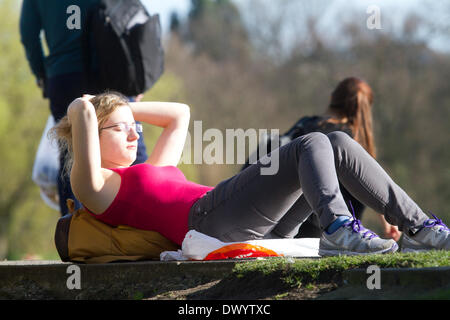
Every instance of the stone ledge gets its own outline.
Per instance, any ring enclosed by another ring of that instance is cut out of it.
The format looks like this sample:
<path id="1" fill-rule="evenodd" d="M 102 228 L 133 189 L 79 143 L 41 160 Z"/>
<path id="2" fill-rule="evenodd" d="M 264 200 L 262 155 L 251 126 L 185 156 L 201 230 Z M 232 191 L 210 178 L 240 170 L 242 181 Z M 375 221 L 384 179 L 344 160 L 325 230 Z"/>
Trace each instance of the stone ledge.
<path id="1" fill-rule="evenodd" d="M 231 272 L 234 266 L 239 261 L 176 261 L 166 262 L 156 261 L 126 262 L 102 264 L 75 264 L 79 267 L 80 283 L 81 289 L 69 289 L 67 282 L 73 283 L 74 272 L 67 269 L 73 263 L 65 263 L 57 261 L 5 261 L 0 263 L 0 299 L 130 299 L 184 287 L 188 285 L 197 285 L 222 278 Z"/>
<path id="2" fill-rule="evenodd" d="M 126 262 L 102 264 L 76 264 L 79 268 L 80 289 L 69 289 L 67 284 L 74 274 L 68 270 L 72 263 L 65 263 L 58 261 L 6 261 L 0 262 L 0 299 L 97 299 L 101 300 L 120 299 L 140 299 L 144 297 L 151 297 L 169 291 L 191 288 L 224 278 L 231 273 L 235 265 L 248 260 L 230 260 L 228 261 L 172 261 L 168 262 L 156 261 Z M 382 288 L 423 288 L 448 288 L 450 284 L 450 267 L 438 267 L 434 268 L 404 268 L 380 269 Z M 341 274 L 344 286 L 336 291 L 324 296 L 325 299 L 354 298 L 359 290 L 369 298 L 377 298 L 376 294 L 381 297 L 385 290 L 367 290 L 367 284 L 368 274 L 365 269 L 346 270 Z"/>
<path id="3" fill-rule="evenodd" d="M 397 300 L 448 299 L 450 290 L 450 267 L 432 267 L 428 268 L 404 268 L 380 269 L 380 280 L 378 288 L 369 288 L 367 284 L 369 277 L 373 274 L 368 274 L 365 269 L 348 270 L 343 273 L 343 285 L 335 290 L 321 296 L 319 300 L 345 300 L 349 299 L 368 300 Z"/>
<path id="4" fill-rule="evenodd" d="M 414 285 L 436 287 L 445 286 L 450 284 L 450 267 L 431 267 L 427 268 L 384 268 L 380 269 L 380 274 L 381 282 L 390 286 L 407 286 Z M 343 272 L 343 279 L 344 283 L 353 286 L 359 286 L 357 285 L 366 286 L 367 278 L 372 275 L 367 273 L 366 269 L 356 269 Z"/>

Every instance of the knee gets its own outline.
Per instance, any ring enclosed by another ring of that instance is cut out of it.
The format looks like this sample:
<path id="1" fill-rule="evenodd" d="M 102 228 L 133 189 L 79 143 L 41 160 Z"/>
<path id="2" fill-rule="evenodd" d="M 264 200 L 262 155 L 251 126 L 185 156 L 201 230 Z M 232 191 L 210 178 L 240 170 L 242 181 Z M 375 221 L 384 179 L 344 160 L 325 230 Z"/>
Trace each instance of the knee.
<path id="1" fill-rule="evenodd" d="M 293 140 L 292 142 L 299 150 L 304 149 L 302 150 L 308 149 L 312 146 L 320 146 L 325 148 L 330 146 L 330 141 L 326 135 L 320 132 L 312 132 L 298 137 Z"/>
<path id="2" fill-rule="evenodd" d="M 312 132 L 298 137 L 292 141 L 296 142 L 300 147 L 307 148 L 312 145 L 322 145 L 324 148 L 326 144 L 328 148 L 329 144 L 330 146 L 330 141 L 328 137 L 324 133 L 318 132 Z"/>
<path id="3" fill-rule="evenodd" d="M 326 135 L 320 132 L 310 132 L 310 133 L 303 135 L 295 139 L 296 140 L 303 142 L 303 143 L 311 141 L 317 142 L 324 141 L 328 142 L 328 139 Z"/>
<path id="4" fill-rule="evenodd" d="M 349 154 L 355 153 L 355 148 L 360 145 L 351 137 L 347 133 L 340 131 L 335 131 L 328 134 L 327 135 L 333 149 L 335 160 L 339 162 L 343 160 L 343 159 L 347 159 Z"/>
<path id="5" fill-rule="evenodd" d="M 353 138 L 348 135 L 347 133 L 340 131 L 334 131 L 332 132 L 327 134 L 327 136 L 331 143 L 333 147 L 334 148 L 339 147 L 346 146 L 353 143 L 354 142 Z"/>

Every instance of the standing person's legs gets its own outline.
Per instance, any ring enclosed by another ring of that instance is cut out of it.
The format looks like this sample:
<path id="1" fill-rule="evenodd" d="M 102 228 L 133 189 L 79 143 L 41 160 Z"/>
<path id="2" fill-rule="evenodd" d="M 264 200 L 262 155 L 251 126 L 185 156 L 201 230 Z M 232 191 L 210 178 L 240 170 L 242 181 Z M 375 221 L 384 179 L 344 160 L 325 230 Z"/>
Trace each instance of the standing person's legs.
<path id="1" fill-rule="evenodd" d="M 224 241 L 239 241 L 251 239 L 261 239 L 275 227 L 278 222 L 299 198 L 303 193 L 311 208 L 319 214 L 323 226 L 328 226 L 339 216 L 351 216 L 339 190 L 338 181 L 334 165 L 334 155 L 329 139 L 324 134 L 315 132 L 298 138 L 271 153 L 272 162 L 276 160 L 277 154 L 279 163 L 278 172 L 273 175 L 261 175 L 261 168 L 265 166 L 260 163 L 266 156 L 233 177 L 219 183 L 216 187 L 195 203 L 191 210 L 189 221 L 190 228 L 194 229 Z"/>
<path id="2" fill-rule="evenodd" d="M 133 163 L 132 165 L 143 163 L 147 160 L 148 156 L 146 150 L 143 133 L 139 133 L 138 146 L 137 151 L 137 155 L 136 159 Z"/>
<path id="3" fill-rule="evenodd" d="M 47 84 L 47 92 L 50 102 L 50 109 L 56 123 L 67 114 L 67 108 L 72 101 L 86 92 L 83 83 L 82 73 L 70 73 L 56 76 L 48 79 Z M 81 208 L 81 203 L 76 199 L 72 192 L 68 175 L 64 175 L 63 172 L 65 161 L 66 149 L 60 153 L 60 168 L 57 181 L 58 187 L 60 207 L 61 216 L 68 213 L 66 202 L 66 200 L 70 198 L 75 201 L 75 209 Z"/>
<path id="4" fill-rule="evenodd" d="M 137 155 L 136 159 L 133 163 L 132 165 L 143 163 L 147 160 L 148 156 L 147 154 L 146 147 L 144 140 L 144 136 L 143 133 L 139 133 L 138 146 L 137 151 Z M 130 102 L 134 102 L 135 101 L 134 97 L 128 97 L 128 98 Z M 136 123 L 141 123 L 137 121 Z"/>

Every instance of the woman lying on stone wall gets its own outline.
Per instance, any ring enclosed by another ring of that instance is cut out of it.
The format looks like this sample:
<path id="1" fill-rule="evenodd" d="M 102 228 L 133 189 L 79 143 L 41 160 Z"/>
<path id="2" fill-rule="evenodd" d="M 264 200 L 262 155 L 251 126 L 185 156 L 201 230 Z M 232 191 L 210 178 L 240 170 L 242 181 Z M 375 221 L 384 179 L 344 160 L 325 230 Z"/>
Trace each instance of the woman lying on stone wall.
<path id="1" fill-rule="evenodd" d="M 450 249 L 450 229 L 437 217 L 429 218 L 415 202 L 392 180 L 378 163 L 357 143 L 344 132 L 321 133 L 315 132 L 301 136 L 271 153 L 269 161 L 279 161 L 278 170 L 275 174 L 262 174 L 268 155 L 244 170 L 212 187 L 188 181 L 177 166 L 182 154 L 190 119 L 189 107 L 185 104 L 158 102 L 142 102 L 130 103 L 118 93 L 106 93 L 95 96 L 85 95 L 74 100 L 69 106 L 67 115 L 53 129 L 63 147 L 68 147 L 70 159 L 66 165 L 74 193 L 88 211 L 99 220 L 111 225 L 128 225 L 135 228 L 156 231 L 180 245 L 189 229 L 193 229 L 226 242 L 271 238 L 284 238 L 303 221 L 282 218 L 303 194 L 313 211 L 319 215 L 323 231 L 320 240 L 319 255 L 390 253 L 399 249 L 395 240 L 382 239 L 361 224 L 348 209 L 339 188 L 339 181 L 357 199 L 374 210 L 383 214 L 388 222 L 404 232 L 402 250 Z M 139 121 L 164 128 L 146 163 L 130 166 L 136 158 L 137 141 L 142 128 L 134 121 Z"/>

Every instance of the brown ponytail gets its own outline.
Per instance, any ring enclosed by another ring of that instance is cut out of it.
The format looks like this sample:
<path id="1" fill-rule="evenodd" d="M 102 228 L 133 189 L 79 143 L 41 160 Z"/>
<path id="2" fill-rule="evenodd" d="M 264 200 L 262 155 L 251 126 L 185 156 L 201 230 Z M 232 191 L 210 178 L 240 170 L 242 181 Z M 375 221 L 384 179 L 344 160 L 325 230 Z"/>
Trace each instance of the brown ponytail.
<path id="1" fill-rule="evenodd" d="M 366 82 L 354 77 L 349 77 L 340 82 L 333 92 L 329 106 L 329 110 L 341 118 L 348 118 L 348 124 L 353 134 L 353 138 L 364 147 L 367 152 L 373 157 L 376 158 L 376 149 L 374 141 L 372 118 L 372 113 L 373 95 L 372 90 Z"/>

